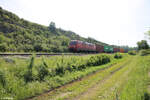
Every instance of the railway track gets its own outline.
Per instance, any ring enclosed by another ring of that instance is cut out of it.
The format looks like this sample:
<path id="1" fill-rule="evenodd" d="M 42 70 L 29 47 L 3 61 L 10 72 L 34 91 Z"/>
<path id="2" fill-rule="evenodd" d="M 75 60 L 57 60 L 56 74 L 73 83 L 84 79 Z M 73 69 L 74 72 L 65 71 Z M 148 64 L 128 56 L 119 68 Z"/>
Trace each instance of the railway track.
<path id="1" fill-rule="evenodd" d="M 59 56 L 66 55 L 64 56 L 69 55 L 67 56 L 75 55 L 79 56 L 86 55 L 90 55 L 86 53 L 0 53 L 0 56 L 30 56 L 35 54 L 37 56 Z"/>

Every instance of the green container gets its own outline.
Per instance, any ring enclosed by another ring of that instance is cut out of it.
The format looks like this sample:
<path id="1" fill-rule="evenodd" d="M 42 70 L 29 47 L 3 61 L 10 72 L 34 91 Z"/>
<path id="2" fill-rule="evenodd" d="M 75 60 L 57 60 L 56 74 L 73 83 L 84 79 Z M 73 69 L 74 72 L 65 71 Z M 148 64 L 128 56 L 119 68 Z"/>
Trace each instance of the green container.
<path id="1" fill-rule="evenodd" d="M 109 53 L 113 53 L 113 47 L 109 46 L 104 46 L 104 52 Z"/>

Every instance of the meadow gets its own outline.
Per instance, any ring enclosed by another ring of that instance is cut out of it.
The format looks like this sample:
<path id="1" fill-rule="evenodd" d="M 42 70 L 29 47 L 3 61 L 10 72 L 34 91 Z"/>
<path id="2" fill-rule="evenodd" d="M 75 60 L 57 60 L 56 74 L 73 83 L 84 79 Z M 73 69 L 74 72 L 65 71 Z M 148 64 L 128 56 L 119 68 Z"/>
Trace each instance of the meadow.
<path id="1" fill-rule="evenodd" d="M 109 63 L 105 65 L 100 65 L 102 66 L 101 67 L 108 66 L 110 66 L 108 68 L 101 70 L 98 71 L 91 75 L 82 77 L 82 80 L 78 81 L 57 89 L 54 90 L 56 91 L 51 91 L 37 97 L 33 98 L 33 100 L 150 100 L 150 74 L 150 55 L 143 56 L 140 52 L 139 54 L 135 55 L 123 55 L 123 58 L 121 59 L 116 60 L 116 58 L 113 62 L 112 60 L 113 64 Z M 100 67 L 100 66 L 96 66 L 99 67 Z"/>
<path id="2" fill-rule="evenodd" d="M 40 57 L 36 57 L 36 54 L 28 58 L 20 57 L 0 57 L 0 99 L 11 98 L 15 100 L 29 99 L 38 100 L 67 100 L 65 99 L 72 100 L 112 100 L 110 99 L 117 100 L 149 100 L 149 93 L 148 89 L 150 80 L 148 75 L 150 67 L 149 68 L 150 62 L 149 63 L 150 55 L 144 56 L 139 55 L 141 54 L 134 55 L 122 54 L 116 53 L 118 54 L 102 54 L 79 56 L 58 56 L 48 57 L 44 56 Z"/>
<path id="3" fill-rule="evenodd" d="M 100 54 L 100 55 L 77 56 L 65 56 L 43 57 L 36 57 L 36 55 L 31 56 L 30 58 L 14 57 L 1 57 L 0 60 L 0 87 L 1 91 L 0 92 L 0 96 L 1 98 L 6 97 L 10 97 L 17 100 L 28 98 L 33 96 L 38 95 L 46 91 L 48 91 L 65 84 L 81 78 L 102 68 L 106 67 L 108 66 L 100 66 L 103 65 L 112 64 L 118 60 L 118 58 L 115 59 L 113 55 Z"/>

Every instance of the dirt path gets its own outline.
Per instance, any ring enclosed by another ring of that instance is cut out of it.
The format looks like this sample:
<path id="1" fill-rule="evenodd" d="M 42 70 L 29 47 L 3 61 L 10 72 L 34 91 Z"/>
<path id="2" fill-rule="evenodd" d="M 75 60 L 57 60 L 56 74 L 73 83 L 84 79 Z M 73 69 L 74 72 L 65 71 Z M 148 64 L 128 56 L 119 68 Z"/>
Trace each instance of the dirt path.
<path id="1" fill-rule="evenodd" d="M 61 98 L 61 100 L 92 100 L 94 99 L 90 99 L 94 96 L 96 97 L 98 95 L 98 98 L 102 98 L 104 96 L 99 96 L 98 94 L 99 90 L 100 89 L 104 86 L 106 85 L 104 84 L 109 84 L 109 83 L 116 73 L 117 73 L 121 70 L 128 65 L 129 65 L 132 60 L 132 58 L 129 59 L 125 61 L 115 65 L 109 66 L 109 68 L 98 71 L 95 73 L 86 77 L 82 78 L 82 79 L 75 82 L 71 83 L 59 88 L 49 92 L 50 93 L 45 93 L 35 98 L 32 99 L 35 100 L 57 100 Z M 115 91 L 114 90 L 114 88 L 110 88 L 113 86 L 108 86 L 108 88 L 102 90 L 106 90 L 112 91 L 111 90 Z M 125 77 L 129 71 L 125 71 L 123 75 L 125 75 L 123 76 L 121 75 L 123 79 Z M 115 88 L 118 84 L 122 84 L 123 83 L 118 83 L 119 81 L 113 84 Z M 103 91 L 103 95 L 104 94 L 106 93 Z"/>
<path id="2" fill-rule="evenodd" d="M 99 92 L 99 90 L 103 88 L 105 84 L 109 84 L 109 80 L 112 78 L 115 73 L 125 67 L 127 66 L 125 65 L 127 65 L 132 61 L 130 61 L 124 64 L 118 68 L 110 72 L 110 75 L 106 76 L 106 78 L 105 78 L 97 83 L 97 84 L 92 87 L 88 89 L 89 90 L 79 95 L 72 100 L 94 100 L 91 98 L 96 97 L 97 92 Z M 104 91 L 106 92 L 102 91 L 104 92 L 104 95 L 99 95 L 98 97 L 100 100 L 106 98 L 108 94 L 113 93 L 111 92 L 115 90 L 115 86 L 116 88 L 118 86 L 118 82 L 116 81 L 113 87 L 109 88 L 111 87 L 108 87 L 108 91 Z M 129 70 L 124 73 L 123 74 L 127 75 L 128 72 L 129 74 Z M 120 75 L 119 77 L 121 77 Z"/>

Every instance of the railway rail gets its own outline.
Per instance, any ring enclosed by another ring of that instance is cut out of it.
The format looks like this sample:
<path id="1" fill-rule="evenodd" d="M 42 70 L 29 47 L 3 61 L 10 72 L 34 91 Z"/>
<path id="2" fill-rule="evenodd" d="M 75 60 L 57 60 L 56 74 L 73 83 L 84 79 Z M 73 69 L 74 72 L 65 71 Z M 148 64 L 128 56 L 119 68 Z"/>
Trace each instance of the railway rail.
<path id="1" fill-rule="evenodd" d="M 64 56 L 69 55 L 67 56 L 75 55 L 79 56 L 86 55 L 90 55 L 86 53 L 0 53 L 0 56 L 30 56 L 35 54 L 37 56 L 59 56 L 66 55 Z"/>

